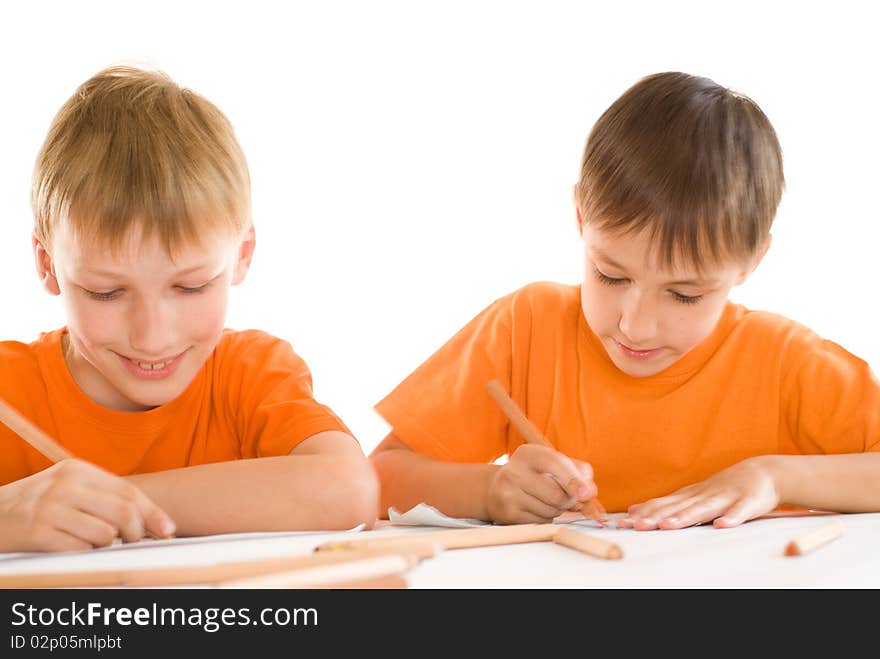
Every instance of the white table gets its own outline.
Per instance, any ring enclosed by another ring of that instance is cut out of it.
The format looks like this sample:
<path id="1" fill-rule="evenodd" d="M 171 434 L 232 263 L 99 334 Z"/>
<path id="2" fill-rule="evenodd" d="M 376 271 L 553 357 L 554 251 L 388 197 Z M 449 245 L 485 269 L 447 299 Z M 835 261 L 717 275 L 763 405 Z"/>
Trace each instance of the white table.
<path id="1" fill-rule="evenodd" d="M 473 589 L 528 588 L 873 588 L 880 588 L 880 513 L 756 520 L 732 529 L 715 529 L 708 525 L 675 531 L 641 531 L 591 528 L 579 525 L 583 531 L 614 540 L 625 552 L 621 560 L 602 560 L 550 542 L 448 550 L 413 567 L 407 573 L 409 588 L 468 588 Z M 249 534 L 145 542 L 80 553 L 0 555 L 0 574 L 190 565 L 311 553 L 315 546 L 330 539 L 368 537 L 393 533 L 420 534 L 440 528 L 395 526 L 380 522 L 375 530 L 355 532 L 277 534 Z M 784 557 L 783 552 L 787 542 L 804 531 L 840 518 L 845 528 L 843 536 L 801 557 Z"/>

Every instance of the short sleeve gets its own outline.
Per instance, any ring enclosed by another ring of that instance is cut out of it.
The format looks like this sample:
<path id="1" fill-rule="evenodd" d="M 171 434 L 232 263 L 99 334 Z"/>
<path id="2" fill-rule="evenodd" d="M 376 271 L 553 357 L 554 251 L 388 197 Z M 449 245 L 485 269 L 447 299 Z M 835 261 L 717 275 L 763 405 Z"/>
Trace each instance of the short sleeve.
<path id="1" fill-rule="evenodd" d="M 437 460 L 461 462 L 491 462 L 506 453 L 506 420 L 487 392 L 486 385 L 493 378 L 506 384 L 510 382 L 511 358 L 512 293 L 492 303 L 460 330 L 375 406 L 375 410 L 391 425 L 393 434 L 415 451 Z"/>
<path id="2" fill-rule="evenodd" d="M 227 345 L 223 359 L 218 362 L 225 365 L 220 376 L 225 382 L 231 413 L 240 442 L 242 457 L 248 458 L 286 455 L 298 444 L 309 437 L 320 432 L 335 430 L 351 434 L 340 418 L 328 407 L 316 401 L 313 395 L 312 376 L 304 360 L 296 354 L 287 342 L 262 332 L 250 330 L 236 333 L 236 338 Z"/>
<path id="3" fill-rule="evenodd" d="M 799 449 L 806 454 L 829 454 L 880 451 L 880 384 L 867 363 L 833 342 L 809 333 L 793 343 L 791 358 L 793 366 L 783 378 L 783 403 L 789 431 Z"/>

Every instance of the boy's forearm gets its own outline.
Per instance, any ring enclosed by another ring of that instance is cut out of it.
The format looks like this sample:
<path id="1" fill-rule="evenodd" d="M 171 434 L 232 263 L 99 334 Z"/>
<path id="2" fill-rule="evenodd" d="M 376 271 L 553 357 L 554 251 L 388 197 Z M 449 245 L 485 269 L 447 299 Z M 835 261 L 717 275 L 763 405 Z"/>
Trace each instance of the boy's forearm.
<path id="1" fill-rule="evenodd" d="M 487 496 L 490 482 L 499 466 L 491 464 L 466 464 L 436 461 L 406 449 L 392 449 L 373 454 L 371 459 L 378 473 L 381 486 L 380 517 L 387 517 L 387 511 L 390 505 L 403 512 L 420 503 L 427 503 L 450 517 L 490 519 L 487 507 Z"/>
<path id="2" fill-rule="evenodd" d="M 229 461 L 126 477 L 136 484 L 174 519 L 179 536 L 258 531 L 348 529 L 363 523 L 370 527 L 375 519 L 379 484 L 367 460 L 332 454 L 320 455 L 297 455 Z"/>
<path id="3" fill-rule="evenodd" d="M 816 509 L 855 513 L 880 511 L 880 453 L 796 456 L 778 455 L 760 457 L 755 459 L 764 460 L 774 476 L 782 503 Z"/>

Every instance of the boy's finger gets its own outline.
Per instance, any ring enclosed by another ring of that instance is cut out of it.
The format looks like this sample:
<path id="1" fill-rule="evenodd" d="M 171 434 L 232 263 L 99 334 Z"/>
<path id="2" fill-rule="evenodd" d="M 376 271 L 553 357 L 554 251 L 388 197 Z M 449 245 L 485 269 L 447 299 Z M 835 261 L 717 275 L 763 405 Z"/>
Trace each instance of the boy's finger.
<path id="1" fill-rule="evenodd" d="M 540 473 L 545 473 L 550 475 L 556 480 L 566 493 L 569 498 L 582 501 L 595 496 L 596 488 L 592 480 L 592 468 L 586 463 L 581 462 L 577 464 L 571 459 L 556 450 L 547 448 L 543 450 L 531 452 L 529 462 L 532 469 Z M 583 478 L 586 473 L 590 474 L 588 478 Z"/>
<path id="2" fill-rule="evenodd" d="M 91 490 L 88 497 L 83 497 L 79 509 L 89 513 L 106 521 L 115 527 L 125 542 L 136 542 L 149 533 L 157 537 L 171 537 L 174 533 L 174 522 L 138 488 L 122 478 L 106 473 L 106 477 L 97 478 L 96 487 Z"/>
<path id="3" fill-rule="evenodd" d="M 560 509 L 555 506 L 547 504 L 533 497 L 527 497 L 522 503 L 521 508 L 523 511 L 533 516 L 541 522 L 546 523 L 551 521 L 561 513 Z"/>
<path id="4" fill-rule="evenodd" d="M 594 480 L 594 472 L 592 467 L 589 463 L 577 460 L 572 460 L 573 466 L 576 471 L 579 475 L 582 482 L 586 487 L 580 484 L 575 485 L 580 489 L 574 496 L 579 501 L 586 501 L 592 499 L 597 496 L 598 492 Z M 594 505 L 595 509 L 593 512 L 600 515 L 605 516 L 605 509 L 596 501 Z"/>
<path id="5" fill-rule="evenodd" d="M 38 536 L 25 541 L 23 548 L 26 551 L 49 551 L 53 552 L 76 551 L 85 551 L 93 548 L 92 544 L 63 530 L 53 528 L 41 531 Z"/>
<path id="6" fill-rule="evenodd" d="M 138 515 L 138 529 L 131 528 L 131 523 L 125 525 L 125 533 L 122 538 L 127 541 L 136 541 L 142 538 L 146 533 L 159 538 L 168 538 L 173 537 L 176 530 L 176 526 L 172 519 L 140 489 L 131 483 L 120 477 L 107 473 L 107 478 L 101 480 L 101 485 L 111 489 L 119 496 L 128 501 L 135 507 Z M 125 523 L 123 519 L 121 523 Z"/>
<path id="7" fill-rule="evenodd" d="M 573 464 L 583 480 L 588 481 L 594 481 L 594 471 L 590 463 L 577 460 L 573 460 Z"/>
<path id="8" fill-rule="evenodd" d="M 524 495 L 533 501 L 535 506 L 539 504 L 543 507 L 540 514 L 544 517 L 554 517 L 571 505 L 571 499 L 565 489 L 560 486 L 553 477 L 548 474 L 541 474 L 524 482 L 521 489 Z"/>
<path id="9" fill-rule="evenodd" d="M 504 523 L 527 524 L 542 524 L 550 522 L 551 518 L 534 514 L 535 513 L 523 510 L 518 513 L 516 519 Z"/>
<path id="10" fill-rule="evenodd" d="M 569 478 L 564 487 L 567 494 L 574 500 L 580 502 L 586 501 L 597 495 L 597 489 L 595 483 L 591 480 L 584 480 L 581 476 L 577 475 Z"/>
<path id="11" fill-rule="evenodd" d="M 750 503 L 750 499 L 744 498 L 733 505 L 721 516 L 714 520 L 713 525 L 717 528 L 730 528 L 741 524 L 761 514 L 758 508 Z"/>
<path id="12" fill-rule="evenodd" d="M 74 508 L 64 508 L 54 520 L 54 527 L 72 538 L 64 543 L 70 546 L 77 545 L 79 540 L 88 544 L 89 548 L 110 546 L 118 536 L 117 528 L 103 519 Z"/>
<path id="13" fill-rule="evenodd" d="M 96 518 L 103 520 L 114 528 L 125 542 L 132 542 L 142 539 L 145 533 L 142 516 L 132 492 L 126 493 L 130 496 L 121 495 L 114 491 L 98 489 L 89 492 L 89 496 L 78 502 L 77 508 L 81 511 Z"/>
<path id="14" fill-rule="evenodd" d="M 140 491 L 139 491 L 142 501 L 140 508 L 145 530 L 150 534 L 157 538 L 170 538 L 174 537 L 176 530 L 176 525 L 170 516 L 156 504 Z"/>
<path id="15" fill-rule="evenodd" d="M 599 500 L 595 498 L 591 498 L 584 502 L 580 510 L 588 518 L 599 521 L 606 521 L 608 518 L 606 510 Z"/>

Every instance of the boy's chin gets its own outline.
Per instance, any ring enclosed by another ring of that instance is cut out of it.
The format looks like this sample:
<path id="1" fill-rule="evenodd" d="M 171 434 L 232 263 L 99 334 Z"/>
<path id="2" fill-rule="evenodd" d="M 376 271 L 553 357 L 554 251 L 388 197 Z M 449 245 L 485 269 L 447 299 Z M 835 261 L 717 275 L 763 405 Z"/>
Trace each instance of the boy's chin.
<path id="1" fill-rule="evenodd" d="M 129 386 L 119 390 L 122 395 L 128 400 L 132 408 L 136 410 L 144 411 L 165 405 L 178 398 L 184 391 L 186 387 L 182 387 L 177 383 L 173 384 L 169 382 L 166 386 L 155 386 L 155 384 L 148 386 Z"/>
<path id="2" fill-rule="evenodd" d="M 673 362 L 668 359 L 658 360 L 655 362 L 641 363 L 628 363 L 629 360 L 624 361 L 623 359 L 612 357 L 612 361 L 620 371 L 629 376 L 639 378 L 646 378 L 658 374 L 670 366 Z"/>

